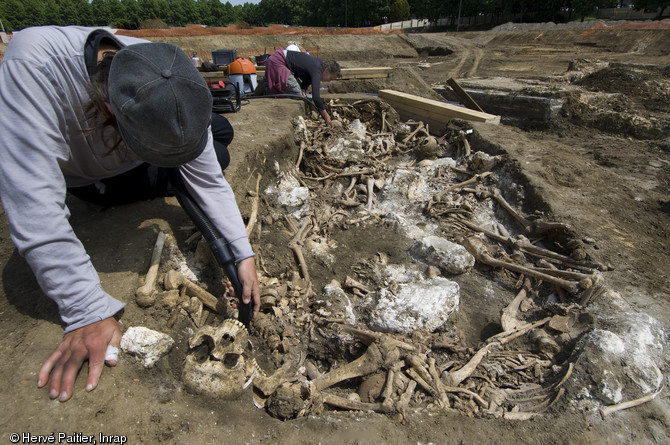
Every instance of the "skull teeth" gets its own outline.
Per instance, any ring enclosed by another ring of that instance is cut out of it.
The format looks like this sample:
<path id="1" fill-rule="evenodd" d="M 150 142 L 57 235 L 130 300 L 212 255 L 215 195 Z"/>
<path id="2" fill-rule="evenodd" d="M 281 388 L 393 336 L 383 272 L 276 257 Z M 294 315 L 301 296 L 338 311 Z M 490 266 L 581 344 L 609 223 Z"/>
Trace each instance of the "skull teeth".
<path id="1" fill-rule="evenodd" d="M 232 323 L 245 330 L 245 331 L 247 330 L 244 324 L 239 321 L 240 320 L 234 319 L 227 319 L 223 321 L 225 322 L 223 323 Z"/>

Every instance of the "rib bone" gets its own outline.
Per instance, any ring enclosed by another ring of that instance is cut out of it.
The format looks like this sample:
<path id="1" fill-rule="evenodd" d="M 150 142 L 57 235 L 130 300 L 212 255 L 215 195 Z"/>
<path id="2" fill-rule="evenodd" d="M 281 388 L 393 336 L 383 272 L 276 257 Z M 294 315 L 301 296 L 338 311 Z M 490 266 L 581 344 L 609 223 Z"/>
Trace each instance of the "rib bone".
<path id="1" fill-rule="evenodd" d="M 640 398 L 625 402 L 614 405 L 607 406 L 600 409 L 600 412 L 603 418 L 617 411 L 632 408 L 648 402 L 656 398 L 660 393 L 662 388 L 656 392 L 648 394 Z"/>

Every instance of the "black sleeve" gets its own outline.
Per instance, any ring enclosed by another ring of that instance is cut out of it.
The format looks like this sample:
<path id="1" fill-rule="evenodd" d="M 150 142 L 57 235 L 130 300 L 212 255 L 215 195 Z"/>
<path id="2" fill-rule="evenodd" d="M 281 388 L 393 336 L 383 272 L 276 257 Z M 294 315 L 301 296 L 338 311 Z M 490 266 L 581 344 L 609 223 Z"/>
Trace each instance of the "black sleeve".
<path id="1" fill-rule="evenodd" d="M 325 106 L 320 96 L 320 85 L 322 73 L 322 63 L 320 59 L 298 51 L 287 51 L 286 60 L 287 65 L 300 84 L 301 88 L 305 91 L 310 84 L 312 87 L 312 98 L 315 105 L 319 111 L 325 110 Z"/>

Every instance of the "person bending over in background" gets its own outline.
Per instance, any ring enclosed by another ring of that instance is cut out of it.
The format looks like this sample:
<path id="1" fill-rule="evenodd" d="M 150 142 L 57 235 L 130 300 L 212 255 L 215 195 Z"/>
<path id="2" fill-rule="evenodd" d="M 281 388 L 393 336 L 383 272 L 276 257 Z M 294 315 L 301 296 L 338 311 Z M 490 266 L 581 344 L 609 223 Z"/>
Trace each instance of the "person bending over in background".
<path id="1" fill-rule="evenodd" d="M 256 95 L 275 94 L 292 94 L 306 96 L 307 88 L 311 85 L 313 102 L 328 126 L 332 121 L 320 96 L 320 82 L 328 82 L 336 79 L 340 76 L 341 70 L 340 65 L 335 60 L 322 60 L 299 51 L 279 49 L 267 58 L 265 65 L 265 77 L 259 84 Z"/>
<path id="2" fill-rule="evenodd" d="M 76 376 L 84 361 L 88 359 L 87 392 L 96 387 L 105 362 L 114 367 L 122 332 L 116 319 L 125 305 L 105 292 L 85 250 L 68 221 L 70 214 L 65 202 L 67 192 L 100 205 L 114 205 L 166 195 L 169 170 L 177 169 L 190 195 L 226 239 L 235 258 L 244 301 L 254 300 L 254 313 L 258 312 L 260 292 L 253 254 L 233 192 L 221 172 L 229 162 L 227 146 L 234 134 L 228 120 L 212 113 L 212 97 L 202 76 L 182 50 L 173 45 L 114 35 L 103 29 L 52 26 L 23 29 L 10 41 L 0 68 L 0 191 L 13 242 L 32 269 L 43 292 L 56 302 L 66 330 L 61 343 L 44 363 L 38 374 L 38 388 L 51 380 L 49 396 L 66 402 L 72 395 Z"/>

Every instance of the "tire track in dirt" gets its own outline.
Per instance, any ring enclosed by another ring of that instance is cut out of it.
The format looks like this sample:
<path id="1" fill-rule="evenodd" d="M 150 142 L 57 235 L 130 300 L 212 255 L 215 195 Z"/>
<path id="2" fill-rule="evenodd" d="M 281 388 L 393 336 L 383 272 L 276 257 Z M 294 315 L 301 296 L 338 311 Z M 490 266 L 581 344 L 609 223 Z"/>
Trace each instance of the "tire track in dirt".
<path id="1" fill-rule="evenodd" d="M 456 66 L 448 72 L 448 77 L 453 78 L 466 78 L 475 77 L 476 72 L 483 57 L 484 52 L 483 49 L 470 42 L 456 39 L 450 39 L 448 43 L 457 59 Z"/>
<path id="2" fill-rule="evenodd" d="M 446 62 L 453 66 L 445 72 L 448 79 L 450 77 L 456 78 L 473 77 L 477 71 L 484 54 L 484 49 L 477 43 L 466 39 L 445 35 L 435 34 L 433 35 L 422 35 L 418 36 L 412 35 L 407 36 L 407 39 L 414 47 L 419 54 L 426 54 L 430 55 L 434 54 L 436 48 L 446 49 L 450 52 L 446 57 Z M 444 76 L 444 70 L 441 70 L 441 75 Z"/>

